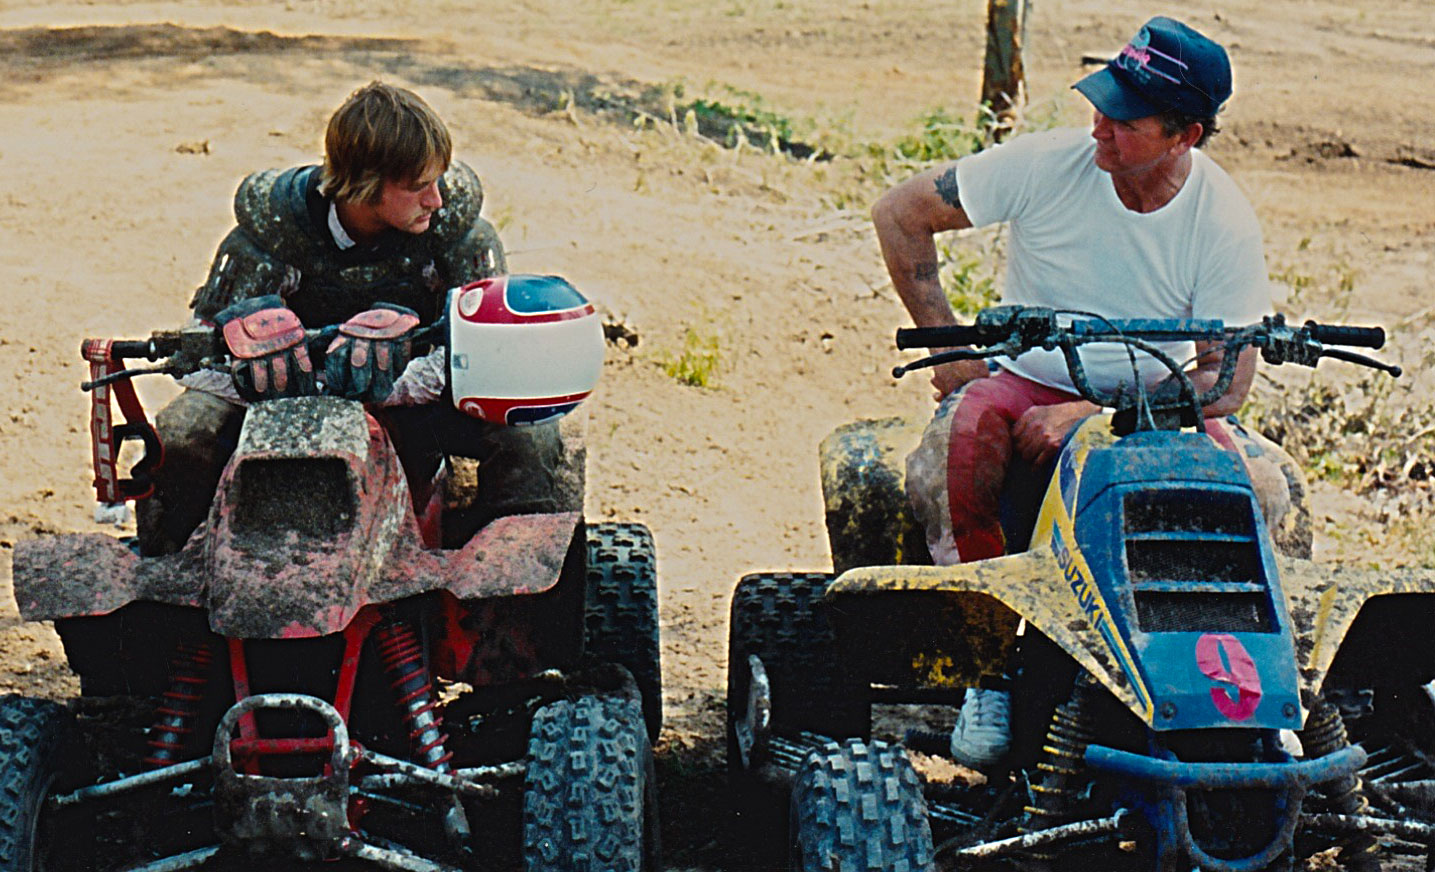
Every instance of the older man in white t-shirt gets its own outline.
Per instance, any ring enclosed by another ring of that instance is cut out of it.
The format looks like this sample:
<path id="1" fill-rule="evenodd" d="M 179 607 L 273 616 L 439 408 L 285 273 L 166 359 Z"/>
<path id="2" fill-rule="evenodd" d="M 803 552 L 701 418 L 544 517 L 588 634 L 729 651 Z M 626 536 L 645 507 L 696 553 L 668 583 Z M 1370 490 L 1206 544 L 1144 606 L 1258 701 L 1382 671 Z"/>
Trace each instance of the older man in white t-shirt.
<path id="1" fill-rule="evenodd" d="M 918 175 L 892 189 L 873 207 L 873 219 L 893 285 L 918 327 L 954 324 L 956 318 L 940 286 L 934 234 L 1006 221 L 1010 237 L 1003 302 L 1091 312 L 1108 317 L 1217 318 L 1236 325 L 1257 321 L 1272 309 L 1261 234 L 1253 209 L 1226 173 L 1198 149 L 1215 131 L 1215 115 L 1232 91 L 1229 60 L 1221 47 L 1179 21 L 1154 17 L 1107 67 L 1074 85 L 1094 106 L 1093 128 L 1032 134 Z M 1038 466 L 1053 458 L 1073 424 L 1099 410 L 1076 393 L 1060 352 L 1034 352 L 989 371 L 986 362 L 954 362 L 933 369 L 939 411 L 908 463 L 908 493 L 937 563 L 968 562 L 1006 553 L 997 502 L 1013 452 Z M 953 738 L 953 755 L 972 766 L 991 766 L 1007 752 L 1006 693 L 972 690 Z M 1133 380 L 1132 363 L 1123 348 L 1099 345 L 1081 350 L 1088 373 L 1098 389 Z M 1255 375 L 1256 351 L 1244 351 L 1229 391 L 1203 410 L 1209 419 L 1239 410 Z M 1190 376 L 1199 391 L 1213 386 L 1222 360 L 1220 344 L 1169 345 L 1177 360 L 1199 355 Z M 1241 433 L 1243 459 L 1276 446 Z M 1231 430 L 1212 420 L 1207 428 L 1216 440 L 1234 449 Z M 1168 375 L 1164 367 L 1149 359 L 1141 376 L 1149 384 Z"/>

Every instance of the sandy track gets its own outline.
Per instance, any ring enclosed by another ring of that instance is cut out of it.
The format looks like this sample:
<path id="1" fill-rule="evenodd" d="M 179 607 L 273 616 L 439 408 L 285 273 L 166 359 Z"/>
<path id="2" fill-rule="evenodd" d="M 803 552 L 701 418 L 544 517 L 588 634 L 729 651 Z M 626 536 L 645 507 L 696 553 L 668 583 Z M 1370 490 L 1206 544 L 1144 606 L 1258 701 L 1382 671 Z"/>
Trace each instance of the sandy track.
<path id="1" fill-rule="evenodd" d="M 0 689 L 62 698 L 76 690 L 50 629 L 18 623 L 8 591 L 10 545 L 21 536 L 91 528 L 84 372 L 75 350 L 84 336 L 135 336 L 178 323 L 230 218 L 234 184 L 251 169 L 313 161 L 323 120 L 352 88 L 375 76 L 418 88 L 451 121 L 460 155 L 479 171 L 514 270 L 563 273 L 639 334 L 636 349 L 615 348 L 590 412 L 589 517 L 646 522 L 659 546 L 669 734 L 664 762 L 671 810 L 717 799 L 727 594 L 746 570 L 827 567 L 814 446 L 832 428 L 852 417 L 920 413 L 928 400 L 921 380 L 891 382 L 892 330 L 905 319 L 884 277 L 861 202 L 836 201 L 851 163 L 809 163 L 721 149 L 666 125 L 639 130 L 630 111 L 646 87 L 719 82 L 757 93 L 787 115 L 817 118 L 845 137 L 874 140 L 910 128 L 919 113 L 976 93 L 980 3 L 941 13 L 920 2 L 663 3 L 656 0 L 515 3 L 481 13 L 448 1 L 26 5 L 0 1 L 0 233 L 5 312 L 0 328 L 0 450 L 6 458 L 0 510 Z M 1266 227 L 1271 265 L 1318 275 L 1339 267 L 1355 275 L 1357 292 L 1342 301 L 1314 290 L 1298 300 L 1300 317 L 1336 315 L 1410 327 L 1393 341 L 1393 357 L 1418 361 L 1435 238 L 1435 112 L 1427 89 L 1435 70 L 1435 25 L 1423 0 L 1395 0 L 1370 13 L 1332 2 L 1272 3 L 1238 0 L 1192 21 L 1233 46 L 1238 95 L 1212 152 L 1248 191 Z M 1065 90 L 1086 51 L 1111 51 L 1147 15 L 1142 4 L 1048 0 L 1037 5 L 1028 42 L 1032 94 L 1079 122 L 1084 112 Z M 664 375 L 655 359 L 679 347 L 686 327 L 719 337 L 722 362 L 716 389 L 692 389 Z M 681 813 L 669 817 L 672 862 L 730 869 L 721 835 Z M 1333 530 L 1349 524 L 1351 503 L 1327 494 L 1317 521 Z M 153 409 L 172 392 L 159 379 L 142 387 Z"/>

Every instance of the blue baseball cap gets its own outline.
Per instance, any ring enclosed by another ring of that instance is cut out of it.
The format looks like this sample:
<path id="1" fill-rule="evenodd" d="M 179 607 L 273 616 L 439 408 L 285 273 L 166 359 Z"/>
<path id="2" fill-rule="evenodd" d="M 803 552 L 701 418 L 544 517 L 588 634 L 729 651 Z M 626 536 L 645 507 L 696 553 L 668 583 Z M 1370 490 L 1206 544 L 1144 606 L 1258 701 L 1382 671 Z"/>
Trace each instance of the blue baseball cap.
<path id="1" fill-rule="evenodd" d="M 1229 59 L 1224 48 L 1183 23 L 1164 17 L 1155 17 L 1146 23 L 1128 45 L 1102 69 L 1078 81 L 1073 87 L 1083 94 L 1104 116 L 1121 121 L 1133 120 L 1171 110 L 1198 117 L 1213 117 L 1232 93 L 1232 77 Z"/>

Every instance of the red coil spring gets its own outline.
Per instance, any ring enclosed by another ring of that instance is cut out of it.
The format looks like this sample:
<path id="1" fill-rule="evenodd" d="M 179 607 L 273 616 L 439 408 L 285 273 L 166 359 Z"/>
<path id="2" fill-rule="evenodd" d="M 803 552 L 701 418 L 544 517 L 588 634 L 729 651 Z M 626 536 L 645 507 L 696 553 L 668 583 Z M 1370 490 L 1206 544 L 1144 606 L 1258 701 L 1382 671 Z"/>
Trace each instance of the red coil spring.
<path id="1" fill-rule="evenodd" d="M 444 748 L 449 737 L 442 731 L 443 720 L 433 690 L 433 685 L 424 662 L 423 652 L 415 633 L 407 624 L 395 621 L 388 623 L 376 630 L 376 641 L 380 656 L 401 710 L 413 753 L 419 762 L 437 771 L 448 772 L 452 754 Z"/>
<path id="2" fill-rule="evenodd" d="M 150 731 L 147 744 L 153 751 L 142 761 L 150 769 L 158 769 L 179 762 L 187 743 L 188 737 L 194 732 L 194 722 L 202 702 L 209 669 L 213 659 L 213 650 L 207 642 L 181 641 L 172 662 L 170 687 L 163 695 L 156 711 L 156 721 Z"/>

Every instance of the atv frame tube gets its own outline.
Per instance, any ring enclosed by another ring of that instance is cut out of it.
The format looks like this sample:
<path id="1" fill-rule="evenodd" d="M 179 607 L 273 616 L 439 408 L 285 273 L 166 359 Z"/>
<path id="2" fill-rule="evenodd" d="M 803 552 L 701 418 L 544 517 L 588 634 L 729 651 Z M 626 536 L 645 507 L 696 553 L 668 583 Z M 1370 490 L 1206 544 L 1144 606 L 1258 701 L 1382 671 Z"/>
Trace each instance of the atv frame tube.
<path id="1" fill-rule="evenodd" d="M 1308 787 L 1352 775 L 1366 762 L 1366 753 L 1357 746 L 1349 746 L 1326 756 L 1302 762 L 1262 763 L 1213 762 L 1201 763 L 1164 760 L 1092 744 L 1086 749 L 1085 761 L 1091 768 L 1158 785 L 1159 800 L 1146 815 L 1156 830 L 1158 854 L 1178 846 L 1204 870 L 1211 872 L 1258 872 L 1290 848 L 1297 826 L 1302 822 L 1301 807 Z M 1271 839 L 1264 848 L 1240 860 L 1214 857 L 1199 846 L 1191 832 L 1186 801 L 1186 789 L 1209 790 L 1273 789 L 1279 793 L 1275 803 L 1279 810 Z"/>

